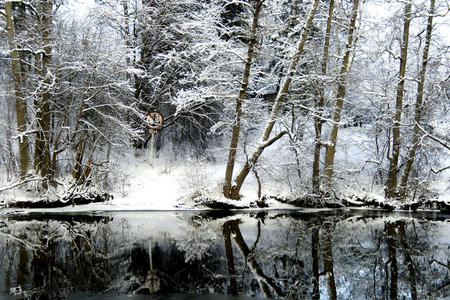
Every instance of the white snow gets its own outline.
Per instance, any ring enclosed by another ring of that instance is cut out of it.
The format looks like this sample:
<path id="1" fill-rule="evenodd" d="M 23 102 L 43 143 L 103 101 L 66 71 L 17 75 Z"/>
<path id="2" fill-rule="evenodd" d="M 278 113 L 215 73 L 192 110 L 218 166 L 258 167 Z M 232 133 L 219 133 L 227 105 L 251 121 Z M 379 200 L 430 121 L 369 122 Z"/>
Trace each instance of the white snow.
<path id="1" fill-rule="evenodd" d="M 160 154 L 158 158 L 153 158 L 152 165 L 149 164 L 148 149 L 138 157 L 132 154 L 122 155 L 118 160 L 118 167 L 124 174 L 114 174 L 116 177 L 114 187 L 110 190 L 103 191 L 113 195 L 113 199 L 102 203 L 92 203 L 87 205 L 69 206 L 61 208 L 39 209 L 2 209 L 3 214 L 11 211 L 30 212 L 63 212 L 148 211 L 196 210 L 209 209 L 199 205 L 192 199 L 192 195 L 200 195 L 216 199 L 222 202 L 228 202 L 248 207 L 253 202 L 257 201 L 257 186 L 253 179 L 249 178 L 248 182 L 243 187 L 242 192 L 243 198 L 238 202 L 224 198 L 221 194 L 221 181 L 225 173 L 225 165 L 219 165 L 212 163 L 187 159 L 177 159 L 169 155 Z M 9 201 L 22 201 L 33 199 L 33 193 L 25 192 L 19 188 L 0 193 L 0 204 L 5 204 Z M 294 209 L 292 205 L 280 203 L 275 200 L 268 200 L 269 209 Z"/>

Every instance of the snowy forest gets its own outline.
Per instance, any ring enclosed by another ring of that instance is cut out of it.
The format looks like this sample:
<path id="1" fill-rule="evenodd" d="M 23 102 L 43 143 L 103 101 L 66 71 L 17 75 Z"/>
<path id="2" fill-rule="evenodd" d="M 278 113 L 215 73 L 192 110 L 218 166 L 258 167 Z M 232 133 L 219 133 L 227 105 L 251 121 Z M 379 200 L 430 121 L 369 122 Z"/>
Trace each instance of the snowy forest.
<path id="1" fill-rule="evenodd" d="M 88 194 L 120 193 L 129 174 L 124 168 L 125 162 L 134 161 L 148 168 L 159 167 L 167 175 L 176 167 L 184 174 L 183 183 L 191 198 L 243 199 L 247 190 L 252 190 L 258 199 L 273 196 L 290 199 L 309 196 L 313 203 L 325 195 L 356 197 L 376 197 L 401 202 L 435 199 L 450 201 L 450 7 L 447 0 L 97 0 L 4 0 L 0 5 L 0 125 L 0 199 L 9 199 L 22 192 L 29 198 L 57 200 Z M 165 116 L 161 129 L 148 129 L 146 115 L 154 110 Z M 153 147 L 153 166 L 148 165 L 149 151 Z"/>

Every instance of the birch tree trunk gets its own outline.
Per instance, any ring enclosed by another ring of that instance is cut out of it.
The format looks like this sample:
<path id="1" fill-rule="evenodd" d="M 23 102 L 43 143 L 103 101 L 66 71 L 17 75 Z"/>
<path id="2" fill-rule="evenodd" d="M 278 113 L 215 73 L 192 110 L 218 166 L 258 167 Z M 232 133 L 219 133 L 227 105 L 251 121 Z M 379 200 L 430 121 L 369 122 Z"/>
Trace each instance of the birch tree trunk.
<path id="1" fill-rule="evenodd" d="M 328 187 L 331 187 L 332 180 L 336 147 L 337 138 L 342 109 L 346 93 L 347 83 L 347 78 L 351 65 L 351 60 L 350 58 L 355 37 L 356 24 L 359 6 L 359 0 L 353 0 L 353 6 L 351 18 L 347 35 L 347 40 L 345 48 L 345 52 L 338 79 L 338 85 L 336 95 L 336 99 L 334 107 L 332 128 L 329 135 L 328 143 L 326 146 L 324 169 L 325 180 Z"/>
<path id="2" fill-rule="evenodd" d="M 27 116 L 27 110 L 26 103 L 23 97 L 22 88 L 22 81 L 20 60 L 15 39 L 15 28 L 11 1 L 5 1 L 5 13 L 7 29 L 8 42 L 10 51 L 11 63 L 11 69 L 13 78 L 14 86 L 15 105 L 16 113 L 17 127 L 19 138 L 18 137 L 20 162 L 20 174 L 22 178 L 26 176 L 29 168 L 29 164 L 30 160 L 29 155 L 29 145 L 26 133 L 27 126 L 26 122 Z"/>
<path id="3" fill-rule="evenodd" d="M 322 137 L 322 111 L 324 104 L 325 97 L 324 92 L 325 89 L 322 86 L 320 93 L 318 101 L 316 104 L 317 115 L 314 119 L 315 133 L 315 142 L 314 157 L 312 175 L 312 184 L 314 192 L 318 193 L 320 189 L 320 153 L 322 145 L 321 139 Z M 324 77 L 327 75 L 327 68 L 330 39 L 332 21 L 333 17 L 334 5 L 334 0 L 330 0 L 329 7 L 329 11 L 326 30 L 325 37 L 321 67 L 321 72 Z"/>
<path id="4" fill-rule="evenodd" d="M 414 127 L 412 140 L 411 147 L 408 153 L 407 159 L 401 180 L 400 189 L 401 197 L 404 198 L 406 197 L 406 187 L 410 173 L 412 165 L 415 159 L 416 153 L 420 146 L 420 139 L 421 131 L 418 124 L 422 121 L 423 107 L 423 98 L 425 79 L 426 70 L 428 61 L 428 55 L 429 51 L 433 25 L 433 16 L 434 12 L 435 0 L 431 0 L 427 24 L 427 29 L 424 48 L 423 52 L 421 70 L 420 68 L 415 108 Z"/>
<path id="5" fill-rule="evenodd" d="M 319 0 L 315 0 L 311 7 L 299 42 L 297 48 L 297 50 L 292 60 L 285 78 L 278 93 L 273 105 L 270 116 L 262 135 L 259 144 L 256 149 L 247 161 L 235 179 L 229 194 L 224 193 L 225 197 L 232 199 L 238 200 L 240 197 L 239 193 L 243 183 L 253 166 L 257 161 L 265 148 L 269 146 L 284 135 L 285 131 L 270 139 L 270 135 L 273 128 L 282 105 L 285 99 L 291 82 L 301 55 L 303 52 L 304 46 L 310 30 L 314 16 L 318 6 Z"/>
<path id="6" fill-rule="evenodd" d="M 259 15 L 262 7 L 262 0 L 257 0 L 253 16 L 250 39 L 247 52 L 247 57 L 245 65 L 244 74 L 236 104 L 235 117 L 235 121 L 233 126 L 228 159 L 226 167 L 225 178 L 223 189 L 224 196 L 229 197 L 232 185 L 231 183 L 234 169 L 240 131 L 242 111 L 242 107 L 244 102 L 247 90 L 252 62 L 254 54 L 254 50 L 256 42 L 256 38 Z"/>
<path id="7" fill-rule="evenodd" d="M 398 197 L 398 192 L 397 188 L 398 182 L 397 178 L 398 172 L 398 166 L 401 142 L 400 131 L 400 124 L 402 115 L 404 91 L 406 67 L 409 38 L 409 32 L 411 17 L 411 1 L 405 2 L 403 38 L 401 48 L 400 65 L 399 82 L 397 87 L 396 102 L 393 127 L 392 132 L 392 155 L 388 156 L 389 164 L 388 178 L 386 186 L 387 186 L 385 193 L 387 198 L 394 198 Z"/>

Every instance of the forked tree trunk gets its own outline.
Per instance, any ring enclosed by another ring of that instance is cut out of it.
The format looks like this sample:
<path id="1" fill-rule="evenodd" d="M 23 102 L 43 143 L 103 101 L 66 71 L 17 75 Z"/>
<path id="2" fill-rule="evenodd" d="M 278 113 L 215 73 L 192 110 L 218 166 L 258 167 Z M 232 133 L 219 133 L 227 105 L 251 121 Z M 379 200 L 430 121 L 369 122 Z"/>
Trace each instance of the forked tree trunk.
<path id="1" fill-rule="evenodd" d="M 278 93 L 273 105 L 270 116 L 262 135 L 259 144 L 256 149 L 244 165 L 234 181 L 230 193 L 223 193 L 228 198 L 238 200 L 240 197 L 240 190 L 244 181 L 252 168 L 259 158 L 265 148 L 269 146 L 284 135 L 285 131 L 270 139 L 269 138 L 277 117 L 288 92 L 289 87 L 296 70 L 296 68 L 305 45 L 319 1 L 320 0 L 315 0 L 308 15 L 296 52 L 292 60 L 285 78 Z"/>
<path id="2" fill-rule="evenodd" d="M 246 60 L 243 78 L 236 104 L 235 119 L 233 126 L 228 159 L 226 167 L 225 178 L 223 189 L 224 196 L 228 197 L 230 193 L 232 184 L 231 184 L 239 139 L 241 122 L 242 110 L 248 86 L 252 62 L 254 54 L 254 49 L 256 44 L 256 40 L 258 21 L 262 5 L 262 0 L 258 0 L 255 7 L 251 30 L 251 35 L 248 47 Z"/>
<path id="3" fill-rule="evenodd" d="M 338 85 L 336 95 L 336 100 L 334 105 L 333 120 L 332 128 L 330 132 L 328 142 L 326 146 L 326 150 L 324 168 L 324 173 L 327 186 L 330 187 L 332 183 L 333 172 L 337 138 L 340 119 L 341 121 L 341 114 L 346 93 L 347 83 L 347 78 L 351 65 L 351 54 L 355 37 L 356 24 L 359 7 L 359 0 L 353 0 L 353 5 L 351 18 L 347 35 L 347 40 L 345 48 L 345 52 L 340 71 L 338 79 Z"/>
<path id="4" fill-rule="evenodd" d="M 407 57 L 409 38 L 409 32 L 411 17 L 411 0 L 405 3 L 403 38 L 401 48 L 400 65 L 399 82 L 397 87 L 396 102 L 394 118 L 394 122 L 392 130 L 392 155 L 388 156 L 389 162 L 389 167 L 387 185 L 385 193 L 387 198 L 394 198 L 398 197 L 398 182 L 397 178 L 398 174 L 398 166 L 401 142 L 400 137 L 400 124 L 402 115 L 404 91 Z"/>
<path id="5" fill-rule="evenodd" d="M 27 110 L 26 103 L 23 97 L 22 88 L 22 82 L 21 69 L 19 55 L 16 49 L 14 21 L 11 1 L 5 1 L 5 13 L 7 28 L 8 41 L 10 52 L 12 77 L 13 75 L 14 89 L 15 103 L 17 127 L 19 138 L 18 137 L 20 162 L 20 173 L 22 178 L 25 177 L 28 171 L 30 159 L 29 156 L 29 145 L 26 133 L 27 126 L 26 122 L 27 116 Z"/>
<path id="6" fill-rule="evenodd" d="M 419 73 L 419 77 L 415 107 L 414 127 L 412 141 L 408 154 L 400 185 L 400 193 L 402 198 L 406 198 L 406 187 L 409 177 L 412 165 L 415 159 L 416 153 L 420 146 L 420 139 L 421 131 L 419 127 L 419 123 L 421 122 L 423 113 L 423 97 L 424 91 L 425 77 L 428 60 L 428 56 L 430 45 L 431 37 L 432 35 L 433 19 L 435 0 L 431 0 L 427 25 L 427 29 L 424 49 L 422 59 L 422 65 Z"/>
<path id="7" fill-rule="evenodd" d="M 325 88 L 322 86 L 318 100 L 316 104 L 317 115 L 314 119 L 315 131 L 315 141 L 314 158 L 312 170 L 312 184 L 314 192 L 318 193 L 320 190 L 320 155 L 322 144 L 321 140 L 322 136 L 322 110 L 324 105 L 325 99 Z M 326 30 L 325 37 L 321 67 L 321 72 L 324 77 L 327 75 L 327 67 L 330 39 L 331 29 L 333 16 L 334 6 L 334 0 L 330 0 L 329 7 L 328 17 Z"/>
<path id="8" fill-rule="evenodd" d="M 263 292 L 267 298 L 273 298 L 270 288 L 274 290 L 279 297 L 285 296 L 283 291 L 278 284 L 273 278 L 267 276 L 264 272 L 262 268 L 258 263 L 255 257 L 252 252 L 247 245 L 243 237 L 239 227 L 239 220 L 234 220 L 229 222 L 229 226 L 230 230 L 238 248 L 248 264 L 251 271 L 254 275 L 258 282 Z"/>

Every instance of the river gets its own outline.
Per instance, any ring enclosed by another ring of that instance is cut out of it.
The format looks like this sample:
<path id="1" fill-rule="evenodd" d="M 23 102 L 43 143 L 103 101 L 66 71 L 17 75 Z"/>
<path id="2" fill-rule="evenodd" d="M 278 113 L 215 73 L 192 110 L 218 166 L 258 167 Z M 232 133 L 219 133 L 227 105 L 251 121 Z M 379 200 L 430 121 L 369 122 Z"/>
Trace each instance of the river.
<path id="1" fill-rule="evenodd" d="M 239 299 L 261 298 L 320 299 L 450 299 L 450 216 L 436 212 L 394 213 L 372 210 L 316 210 L 312 211 L 263 211 L 237 212 L 215 211 L 189 212 L 126 212 L 79 214 L 13 214 L 0 216 L 0 298 L 11 299 L 77 299 L 81 298 L 100 299 L 158 299 Z"/>

